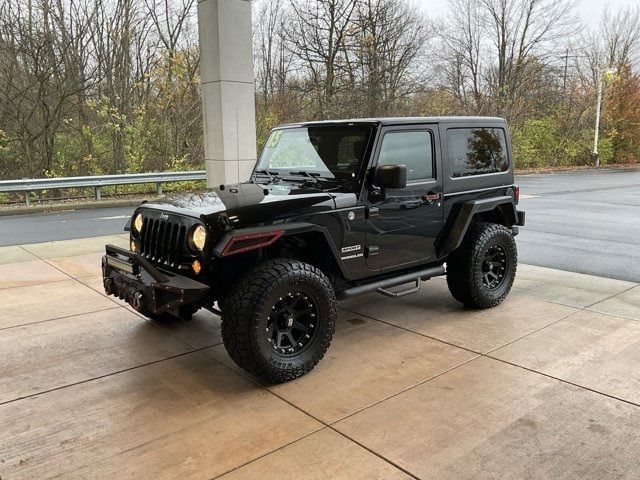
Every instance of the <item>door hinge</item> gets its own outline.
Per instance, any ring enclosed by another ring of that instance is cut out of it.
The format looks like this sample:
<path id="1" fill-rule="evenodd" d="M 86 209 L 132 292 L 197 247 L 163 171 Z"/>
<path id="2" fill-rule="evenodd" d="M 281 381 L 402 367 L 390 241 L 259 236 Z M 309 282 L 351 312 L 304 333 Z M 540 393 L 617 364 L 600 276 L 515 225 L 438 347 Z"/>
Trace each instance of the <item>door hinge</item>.
<path id="1" fill-rule="evenodd" d="M 365 257 L 371 257 L 379 254 L 379 247 L 377 246 L 370 246 L 365 248 Z"/>
<path id="2" fill-rule="evenodd" d="M 377 207 L 367 207 L 365 211 L 365 214 L 366 218 L 370 218 L 374 217 L 379 216 L 379 208 Z"/>

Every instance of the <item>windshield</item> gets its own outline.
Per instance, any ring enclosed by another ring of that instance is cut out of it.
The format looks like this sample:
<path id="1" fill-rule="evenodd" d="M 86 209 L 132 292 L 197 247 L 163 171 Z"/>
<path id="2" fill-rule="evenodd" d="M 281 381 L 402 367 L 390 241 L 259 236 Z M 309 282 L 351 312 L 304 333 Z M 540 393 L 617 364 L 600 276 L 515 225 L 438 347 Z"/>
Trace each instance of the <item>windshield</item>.
<path id="1" fill-rule="evenodd" d="M 264 150 L 256 167 L 256 172 L 267 170 L 272 173 L 285 176 L 293 173 L 306 172 L 317 177 L 350 180 L 357 178 L 358 170 L 364 158 L 372 127 L 348 125 L 346 126 L 319 126 L 279 129 L 272 132 L 267 141 Z"/>

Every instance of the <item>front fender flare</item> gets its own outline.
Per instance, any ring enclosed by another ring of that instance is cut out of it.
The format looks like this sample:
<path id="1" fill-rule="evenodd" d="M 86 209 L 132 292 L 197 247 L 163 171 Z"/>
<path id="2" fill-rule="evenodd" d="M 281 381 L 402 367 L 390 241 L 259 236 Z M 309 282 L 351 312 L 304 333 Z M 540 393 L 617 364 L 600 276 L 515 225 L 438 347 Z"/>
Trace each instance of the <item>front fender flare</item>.
<path id="1" fill-rule="evenodd" d="M 303 222 L 295 222 L 291 223 L 268 225 L 258 227 L 244 228 L 230 231 L 223 236 L 215 245 L 213 249 L 213 254 L 217 257 L 222 257 L 226 245 L 233 241 L 234 237 L 242 237 L 273 231 L 283 231 L 281 237 L 284 237 L 311 232 L 320 234 L 324 239 L 328 248 L 336 263 L 343 277 L 349 280 L 350 276 L 345 267 L 338 250 L 328 229 L 324 226 Z"/>

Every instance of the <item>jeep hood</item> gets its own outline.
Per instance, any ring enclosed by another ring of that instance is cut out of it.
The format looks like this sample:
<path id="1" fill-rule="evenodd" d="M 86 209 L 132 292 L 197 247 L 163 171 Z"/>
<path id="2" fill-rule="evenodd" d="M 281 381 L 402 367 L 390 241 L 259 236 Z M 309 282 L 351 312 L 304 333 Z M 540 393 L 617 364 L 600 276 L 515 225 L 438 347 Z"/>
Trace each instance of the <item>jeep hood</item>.
<path id="1" fill-rule="evenodd" d="M 241 183 L 243 184 L 226 185 L 208 190 L 202 193 L 184 194 L 168 197 L 162 200 L 145 203 L 142 207 L 177 213 L 183 215 L 200 217 L 204 220 L 211 220 L 221 214 L 225 213 L 234 227 L 243 227 L 262 222 L 276 220 L 280 218 L 294 216 L 317 213 L 336 208 L 336 198 L 347 194 L 355 199 L 353 194 L 329 193 L 310 188 L 301 189 L 289 184 L 276 184 L 264 185 L 253 183 Z"/>

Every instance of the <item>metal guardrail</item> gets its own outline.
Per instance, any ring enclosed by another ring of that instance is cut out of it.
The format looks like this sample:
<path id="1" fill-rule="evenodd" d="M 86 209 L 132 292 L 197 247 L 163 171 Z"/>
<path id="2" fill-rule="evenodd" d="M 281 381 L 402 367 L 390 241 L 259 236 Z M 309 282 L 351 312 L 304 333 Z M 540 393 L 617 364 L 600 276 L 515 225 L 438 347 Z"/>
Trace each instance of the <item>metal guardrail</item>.
<path id="1" fill-rule="evenodd" d="M 205 180 L 206 176 L 206 171 L 191 171 L 187 172 L 168 172 L 133 174 L 55 178 L 8 180 L 0 181 L 0 192 L 24 192 L 26 205 L 30 206 L 30 193 L 35 191 L 70 188 L 95 188 L 95 199 L 101 201 L 101 188 L 106 186 L 140 184 L 151 183 L 156 183 L 156 191 L 158 195 L 162 195 L 162 184 L 171 182 Z"/>

